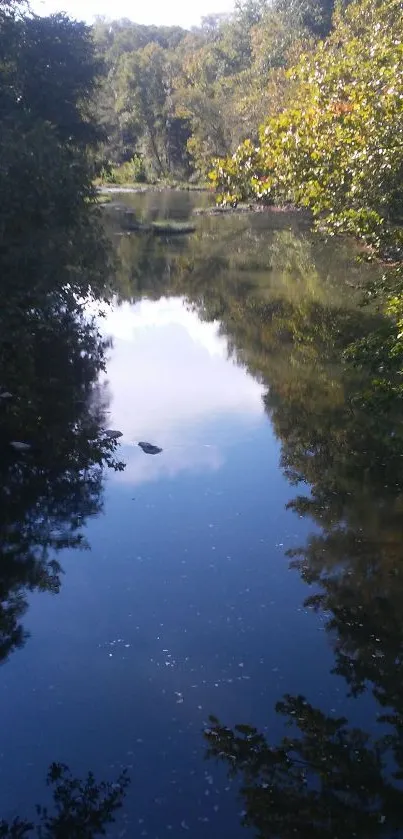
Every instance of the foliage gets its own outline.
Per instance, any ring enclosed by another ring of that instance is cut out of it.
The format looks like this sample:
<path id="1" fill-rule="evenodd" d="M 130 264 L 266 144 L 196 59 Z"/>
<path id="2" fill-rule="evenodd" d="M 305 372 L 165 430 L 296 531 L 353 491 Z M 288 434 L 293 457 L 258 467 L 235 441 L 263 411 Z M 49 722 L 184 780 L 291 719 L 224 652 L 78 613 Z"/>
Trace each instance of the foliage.
<path id="1" fill-rule="evenodd" d="M 100 182 L 106 184 L 111 184 L 122 185 L 134 183 L 146 183 L 148 180 L 144 159 L 139 154 L 135 154 L 131 160 L 127 161 L 119 166 L 112 166 L 107 164 L 102 170 L 100 174 Z"/>
<path id="2" fill-rule="evenodd" d="M 49 290 L 60 300 L 71 303 L 89 293 L 108 294 L 112 262 L 95 203 L 93 155 L 97 147 L 99 131 L 91 116 L 91 105 L 99 64 L 95 57 L 89 29 L 62 16 L 39 18 L 0 11 L 0 107 L 2 122 L 0 142 L 0 225 L 2 293 L 5 300 L 10 293 L 13 303 L 29 307 L 31 291 L 32 301 Z M 57 254 L 57 283 L 54 277 Z M 41 54 L 40 61 L 35 58 L 39 50 Z M 30 78 L 35 78 L 35 85 L 31 85 Z"/>
<path id="3" fill-rule="evenodd" d="M 175 28 L 143 27 L 124 20 L 107 23 L 99 19 L 93 30 L 98 52 L 105 64 L 104 80 L 96 102 L 96 107 L 107 136 L 103 149 L 104 159 L 114 165 L 126 162 L 136 154 L 142 155 L 147 169 L 155 176 L 176 178 L 205 177 L 211 166 L 211 158 L 231 154 L 247 136 L 257 142 L 259 125 L 268 113 L 276 113 L 284 104 L 290 82 L 286 79 L 285 70 L 306 49 L 329 31 L 333 0 L 295 0 L 291 5 L 280 0 L 241 0 L 230 15 L 212 15 L 203 19 L 201 26 L 189 32 Z"/>
<path id="4" fill-rule="evenodd" d="M 106 833 L 105 827 L 115 821 L 115 813 L 121 807 L 129 781 L 127 772 L 123 771 L 114 783 L 96 782 L 93 774 L 89 773 L 84 781 L 72 776 L 67 766 L 54 762 L 50 767 L 47 778 L 47 785 L 53 787 L 53 800 L 56 814 L 49 813 L 47 807 L 39 805 L 37 811 L 39 821 L 36 825 L 31 822 L 17 818 L 11 823 L 0 821 L 0 838 L 5 839 L 23 839 L 23 837 L 35 835 L 39 839 L 72 839 L 76 837 L 83 839 L 93 839 Z"/>
<path id="5" fill-rule="evenodd" d="M 273 203 L 274 198 L 268 186 L 261 157 L 260 149 L 252 144 L 250 140 L 246 140 L 227 161 L 217 160 L 215 169 L 208 174 L 212 184 L 219 196 L 219 203 L 235 206 L 240 202 L 251 197 L 251 183 L 264 195 L 267 203 Z"/>
<path id="6" fill-rule="evenodd" d="M 401 28 L 403 10 L 401 0 L 355 0 L 346 8 L 339 6 L 334 16 L 334 28 L 328 38 L 319 42 L 313 53 L 305 53 L 288 73 L 287 106 L 261 124 L 259 144 L 246 139 L 231 156 L 216 160 L 210 178 L 221 203 L 232 204 L 252 198 L 264 203 L 292 202 L 311 209 L 320 227 L 332 235 L 346 233 L 356 236 L 377 255 L 390 262 L 400 263 L 403 255 L 403 233 L 399 224 L 403 215 L 402 192 L 403 158 L 403 44 Z M 401 268 L 389 272 L 383 294 L 387 324 L 380 332 L 358 342 L 347 351 L 359 366 L 364 354 L 371 356 L 381 370 L 380 359 L 387 359 L 386 374 L 377 375 L 379 395 L 383 389 L 385 399 L 392 389 L 401 388 L 398 379 L 401 370 L 403 309 L 400 277 Z"/>
<path id="7" fill-rule="evenodd" d="M 401 105 L 403 93 L 403 44 L 401 36 L 402 9 L 400 0 L 356 0 L 345 10 L 338 10 L 333 31 L 327 40 L 319 43 L 314 54 L 304 54 L 289 74 L 293 89 L 291 101 L 282 113 L 269 119 L 260 129 L 260 144 L 251 156 L 247 143 L 230 159 L 217 162 L 213 175 L 214 181 L 230 202 L 238 189 L 260 199 L 286 199 L 310 207 L 316 216 L 325 217 L 328 226 L 335 232 L 353 232 L 372 245 L 389 244 L 390 233 L 387 223 L 401 215 L 401 180 L 403 168 L 403 111 Z"/>
<path id="8" fill-rule="evenodd" d="M 24 115 L 32 122 L 52 125 L 57 139 L 65 144 L 84 147 L 96 142 L 100 135 L 93 117 L 92 106 L 98 76 L 101 72 L 102 64 L 95 54 L 88 27 L 61 14 L 45 17 L 17 14 L 12 4 L 8 10 L 2 6 L 0 13 L 1 58 L 0 63 L 0 112 L 2 120 L 24 121 Z"/>

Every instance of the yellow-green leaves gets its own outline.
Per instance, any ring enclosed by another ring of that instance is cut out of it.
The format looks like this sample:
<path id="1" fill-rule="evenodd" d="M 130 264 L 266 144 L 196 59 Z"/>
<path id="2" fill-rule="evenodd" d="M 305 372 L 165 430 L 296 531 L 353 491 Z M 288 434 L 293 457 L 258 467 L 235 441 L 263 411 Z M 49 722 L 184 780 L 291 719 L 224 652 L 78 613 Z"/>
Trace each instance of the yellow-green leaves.
<path id="1" fill-rule="evenodd" d="M 313 54 L 303 56 L 288 76 L 295 86 L 293 100 L 279 116 L 270 118 L 260 131 L 260 144 L 249 161 L 247 144 L 243 144 L 234 155 L 215 168 L 215 182 L 225 201 L 227 184 L 231 195 L 288 199 L 309 206 L 316 216 L 326 217 L 339 230 L 346 229 L 376 244 L 385 224 L 403 213 L 401 186 L 403 167 L 403 5 L 401 0 L 355 0 L 344 12 L 338 11 L 333 32 L 326 41 L 321 42 Z"/>

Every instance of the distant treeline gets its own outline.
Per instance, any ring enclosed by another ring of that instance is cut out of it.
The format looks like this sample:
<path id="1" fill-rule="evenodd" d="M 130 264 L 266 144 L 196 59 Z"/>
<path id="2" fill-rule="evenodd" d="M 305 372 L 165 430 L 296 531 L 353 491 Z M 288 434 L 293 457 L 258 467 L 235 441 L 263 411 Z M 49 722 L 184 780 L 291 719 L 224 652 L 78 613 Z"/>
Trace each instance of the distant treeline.
<path id="1" fill-rule="evenodd" d="M 107 137 L 103 149 L 104 177 L 108 177 L 108 167 L 126 164 L 125 175 L 132 179 L 173 178 L 197 179 L 205 176 L 211 167 L 212 158 L 229 156 L 247 138 L 257 141 L 259 124 L 269 115 L 279 113 L 288 96 L 287 70 L 303 52 L 313 49 L 319 40 L 327 36 L 332 26 L 333 0 L 238 0 L 232 15 L 213 15 L 203 19 L 200 27 L 189 31 L 176 27 L 141 26 L 128 20 L 110 21 L 99 18 L 93 28 L 97 51 L 104 64 L 104 74 L 97 102 L 97 113 Z"/>

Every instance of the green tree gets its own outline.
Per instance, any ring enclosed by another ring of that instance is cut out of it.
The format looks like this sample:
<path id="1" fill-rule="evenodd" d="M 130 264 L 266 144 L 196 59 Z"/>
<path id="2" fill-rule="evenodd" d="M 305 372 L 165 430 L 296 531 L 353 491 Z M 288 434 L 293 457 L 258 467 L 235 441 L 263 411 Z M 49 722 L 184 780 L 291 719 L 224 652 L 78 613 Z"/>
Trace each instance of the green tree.
<path id="1" fill-rule="evenodd" d="M 141 153 L 150 169 L 158 176 L 169 174 L 189 177 L 192 173 L 191 161 L 197 174 L 205 176 L 213 157 L 229 155 L 248 137 L 257 143 L 259 123 L 285 106 L 288 84 L 284 71 L 296 61 L 303 50 L 312 49 L 315 41 L 329 29 L 332 3 L 318 0 L 306 0 L 292 4 L 270 3 L 265 0 L 246 0 L 237 4 L 232 14 L 208 16 L 193 32 L 166 27 L 143 27 L 126 20 L 109 22 L 99 19 L 94 26 L 94 36 L 99 54 L 104 60 L 106 72 L 96 106 L 107 135 L 103 150 L 105 157 L 114 163 L 130 160 L 134 153 Z"/>
<path id="2" fill-rule="evenodd" d="M 259 147 L 254 156 L 248 156 L 248 145 L 231 160 L 218 162 L 212 179 L 229 200 L 236 200 L 249 193 L 261 199 L 290 199 L 311 208 L 316 216 L 324 217 L 333 230 L 352 232 L 378 246 L 383 238 L 389 242 L 387 223 L 401 214 L 401 181 L 403 157 L 401 98 L 403 94 L 401 20 L 400 0 L 357 0 L 344 10 L 337 10 L 334 30 L 327 40 L 320 43 L 313 55 L 304 55 L 290 74 L 293 85 L 293 93 L 288 108 L 261 126 Z"/>
<path id="3" fill-rule="evenodd" d="M 52 125 L 58 138 L 65 144 L 85 147 L 97 141 L 99 135 L 92 111 L 93 94 L 102 65 L 95 55 L 89 27 L 70 19 L 64 15 L 40 17 L 17 14 L 15 9 L 8 11 L 3 7 L 0 12 L 0 113 L 2 121 L 27 119 Z"/>
<path id="4" fill-rule="evenodd" d="M 121 109 L 127 116 L 127 121 L 137 126 L 137 135 L 142 137 L 145 153 L 150 156 L 154 168 L 158 176 L 166 174 L 167 170 L 165 153 L 166 145 L 167 100 L 169 89 L 168 68 L 165 51 L 156 44 L 148 44 L 144 49 L 128 54 L 123 57 L 120 69 L 122 75 L 121 98 Z"/>

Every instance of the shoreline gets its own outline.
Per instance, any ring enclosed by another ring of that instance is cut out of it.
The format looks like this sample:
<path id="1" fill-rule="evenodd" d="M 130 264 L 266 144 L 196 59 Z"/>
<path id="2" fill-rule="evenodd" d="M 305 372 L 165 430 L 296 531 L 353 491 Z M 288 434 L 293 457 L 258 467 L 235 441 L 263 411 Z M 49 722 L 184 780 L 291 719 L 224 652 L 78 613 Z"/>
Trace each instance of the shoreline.
<path id="1" fill-rule="evenodd" d="M 97 192 L 104 195 L 111 194 L 125 193 L 128 194 L 144 194 L 148 192 L 163 192 L 167 191 L 188 192 L 210 192 L 211 190 L 208 186 L 178 185 L 162 185 L 158 184 L 136 185 L 132 185 L 128 184 L 124 185 L 110 184 L 112 185 L 96 185 Z"/>

